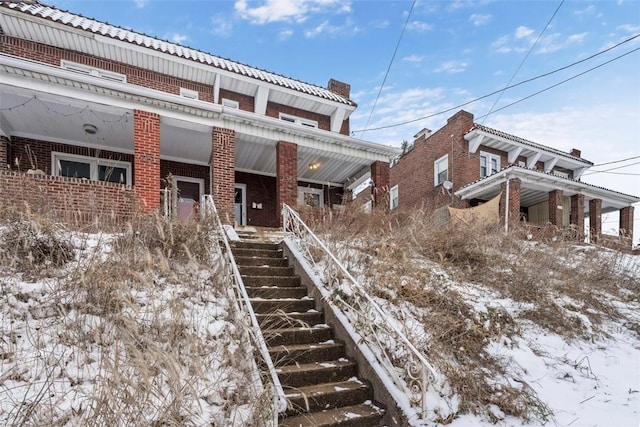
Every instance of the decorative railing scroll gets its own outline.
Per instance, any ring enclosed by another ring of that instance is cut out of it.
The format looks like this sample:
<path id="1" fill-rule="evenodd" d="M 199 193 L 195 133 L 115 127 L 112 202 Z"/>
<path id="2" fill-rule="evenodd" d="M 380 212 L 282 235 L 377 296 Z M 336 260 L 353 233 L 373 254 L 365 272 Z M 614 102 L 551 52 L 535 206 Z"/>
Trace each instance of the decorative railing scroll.
<path id="1" fill-rule="evenodd" d="M 396 401 L 407 399 L 410 407 L 404 409 L 400 403 L 400 408 L 409 413 L 405 414 L 412 425 L 423 425 L 427 417 L 427 395 L 430 388 L 436 385 L 438 375 L 422 353 L 418 350 L 398 327 L 390 315 L 385 312 L 319 238 L 311 230 L 294 210 L 285 204 L 282 210 L 284 232 L 289 232 L 302 255 L 320 277 L 326 298 L 344 314 L 344 318 L 350 323 L 357 336 L 359 345 L 367 347 L 369 351 L 363 354 L 369 358 L 367 353 L 375 359 L 369 361 L 380 365 L 387 377 L 384 382 L 390 380 L 397 393 L 390 390 Z"/>
<path id="2" fill-rule="evenodd" d="M 257 319 L 251 304 L 239 270 L 233 256 L 227 235 L 218 214 L 212 195 L 205 195 L 202 199 L 201 211 L 203 216 L 210 215 L 213 217 L 219 235 L 222 242 L 222 247 L 227 266 L 230 270 L 229 275 L 233 278 L 236 309 L 248 320 L 251 338 L 257 349 L 264 365 L 268 372 L 267 380 L 271 389 L 271 393 L 273 397 L 273 425 L 277 425 L 277 415 L 286 411 L 287 407 L 287 402 L 285 394 L 274 365 L 267 348 L 266 342 L 263 336 Z"/>

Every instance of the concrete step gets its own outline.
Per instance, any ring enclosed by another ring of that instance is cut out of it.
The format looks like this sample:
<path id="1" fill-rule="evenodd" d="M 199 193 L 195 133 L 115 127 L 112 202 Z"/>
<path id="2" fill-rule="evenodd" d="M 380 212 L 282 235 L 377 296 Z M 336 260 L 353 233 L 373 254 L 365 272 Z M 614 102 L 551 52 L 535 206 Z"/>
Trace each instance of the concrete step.
<path id="1" fill-rule="evenodd" d="M 261 266 L 280 267 L 284 267 L 288 266 L 288 261 L 286 258 L 264 257 L 251 257 L 235 256 L 235 261 L 238 266 Z"/>
<path id="2" fill-rule="evenodd" d="M 320 362 L 330 360 L 336 360 L 345 357 L 344 346 L 342 343 L 337 343 L 332 340 L 327 342 L 319 343 L 297 344 L 273 346 L 269 348 L 269 352 L 273 361 L 276 366 L 281 366 L 298 363 L 303 363 Z"/>
<path id="3" fill-rule="evenodd" d="M 291 298 L 300 299 L 307 296 L 308 293 L 306 288 L 300 287 L 289 287 L 267 286 L 261 287 L 245 287 L 250 298 L 261 298 L 265 299 L 276 298 Z"/>
<path id="4" fill-rule="evenodd" d="M 285 393 L 289 403 L 289 408 L 285 414 L 290 416 L 297 414 L 333 409 L 343 406 L 357 405 L 373 398 L 372 390 L 369 384 L 354 377 L 342 382 L 327 383 L 287 390 Z"/>
<path id="5" fill-rule="evenodd" d="M 344 381 L 357 375 L 357 368 L 354 362 L 344 358 L 341 359 L 300 364 L 296 364 L 281 366 L 276 368 L 280 380 L 285 390 L 292 388 L 296 388 L 330 382 L 337 382 Z"/>
<path id="6" fill-rule="evenodd" d="M 333 329 L 324 326 L 320 327 L 291 327 L 276 329 L 263 329 L 263 335 L 268 347 L 272 347 L 280 345 L 308 344 L 313 343 L 321 343 L 331 341 L 333 342 Z"/>
<path id="7" fill-rule="evenodd" d="M 300 313 L 296 312 L 286 313 L 282 312 L 280 313 L 256 314 L 257 319 L 262 329 L 280 329 L 290 327 L 307 327 L 319 324 L 324 323 L 324 317 L 322 313 L 314 309 L 309 311 Z"/>
<path id="8" fill-rule="evenodd" d="M 255 313 L 269 313 L 278 311 L 289 312 L 305 312 L 316 307 L 314 300 L 310 298 L 306 299 L 292 298 L 271 298 L 267 299 L 259 298 L 250 298 L 251 303 Z"/>
<path id="9" fill-rule="evenodd" d="M 287 276 L 291 277 L 294 276 L 294 268 L 289 266 L 283 267 L 257 266 L 238 266 L 241 275 L 254 276 L 276 276 L 278 277 Z"/>
<path id="10" fill-rule="evenodd" d="M 347 406 L 325 411 L 299 415 L 291 417 L 283 417 L 278 424 L 281 427 L 369 427 L 380 426 L 384 410 L 368 402 L 362 404 Z"/>
<path id="11" fill-rule="evenodd" d="M 301 285 L 300 276 L 257 276 L 245 275 L 241 274 L 245 287 L 258 287 L 267 286 L 290 287 L 300 287 Z"/>
<path id="12" fill-rule="evenodd" d="M 282 258 L 283 256 L 282 250 L 255 249 L 233 248 L 232 246 L 232 251 L 235 257 L 251 257 L 266 258 L 264 257 L 273 258 Z"/>
<path id="13" fill-rule="evenodd" d="M 280 245 L 277 243 L 257 241 L 244 241 L 234 241 L 230 243 L 232 250 L 236 249 L 252 249 L 265 250 L 269 250 L 273 251 L 280 250 Z"/>

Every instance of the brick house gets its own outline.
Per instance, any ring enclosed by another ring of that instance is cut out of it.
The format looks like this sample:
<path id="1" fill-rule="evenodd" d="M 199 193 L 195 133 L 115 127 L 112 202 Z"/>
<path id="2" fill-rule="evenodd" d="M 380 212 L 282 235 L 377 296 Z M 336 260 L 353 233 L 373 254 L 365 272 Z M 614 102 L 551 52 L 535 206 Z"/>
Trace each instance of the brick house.
<path id="1" fill-rule="evenodd" d="M 466 208 L 480 205 L 501 193 L 500 220 L 506 229 L 520 223 L 536 226 L 552 225 L 559 229 L 573 225 L 578 234 L 582 235 L 585 225 L 585 218 L 589 219 L 591 240 L 595 241 L 602 236 L 602 214 L 619 210 L 621 236 L 631 241 L 633 230 L 633 204 L 639 202 L 640 198 L 582 182 L 579 177 L 594 164 L 582 158 L 579 149 L 563 152 L 474 122 L 472 113 L 460 111 L 448 119 L 447 124 L 434 133 L 425 128 L 416 135 L 413 148 L 395 161 L 390 169 L 390 209 L 420 207 L 433 211 L 444 206 Z"/>
<path id="2" fill-rule="evenodd" d="M 98 209 L 126 219 L 137 203 L 144 212 L 161 208 L 161 191 L 170 175 L 178 192 L 178 213 L 188 217 L 202 194 L 212 194 L 224 221 L 243 225 L 278 226 L 281 203 L 326 206 L 340 205 L 358 177 L 373 174 L 376 187 L 388 187 L 388 176 L 377 171 L 388 167 L 389 158 L 398 152 L 392 148 L 350 137 L 349 116 L 357 106 L 350 98 L 350 85 L 332 79 L 323 88 L 55 8 L 37 4 L 0 2 L 0 196 L 59 211 L 72 210 L 89 219 Z"/>

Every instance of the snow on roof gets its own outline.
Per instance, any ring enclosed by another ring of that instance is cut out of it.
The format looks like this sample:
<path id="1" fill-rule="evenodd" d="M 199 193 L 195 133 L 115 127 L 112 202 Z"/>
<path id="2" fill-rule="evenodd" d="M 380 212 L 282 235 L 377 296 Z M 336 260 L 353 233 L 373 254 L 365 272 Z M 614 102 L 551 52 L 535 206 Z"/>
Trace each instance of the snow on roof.
<path id="1" fill-rule="evenodd" d="M 103 22 L 74 13 L 35 3 L 34 4 L 9 2 L 0 2 L 0 7 L 5 7 L 68 26 L 144 47 L 186 59 L 206 64 L 238 74 L 329 100 L 349 105 L 355 105 L 351 100 L 334 93 L 325 88 L 300 81 L 261 69 L 253 67 L 164 40 L 156 38 Z"/>
<path id="2" fill-rule="evenodd" d="M 585 159 L 573 155 L 569 153 L 558 150 L 551 147 L 542 145 L 514 135 L 476 123 L 475 122 L 471 129 L 467 133 L 477 130 L 483 131 L 497 136 L 517 143 L 533 147 L 540 150 L 549 151 L 562 156 L 565 157 L 580 161 L 589 165 L 593 165 L 593 163 Z"/>

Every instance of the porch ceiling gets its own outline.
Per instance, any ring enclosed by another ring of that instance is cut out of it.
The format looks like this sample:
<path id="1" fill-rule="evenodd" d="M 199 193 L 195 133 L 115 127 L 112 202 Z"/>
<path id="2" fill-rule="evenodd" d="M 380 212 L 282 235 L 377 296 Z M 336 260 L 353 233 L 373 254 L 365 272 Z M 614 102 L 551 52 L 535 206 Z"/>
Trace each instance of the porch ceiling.
<path id="1" fill-rule="evenodd" d="M 564 197 L 582 193 L 585 197 L 585 213 L 589 210 L 589 200 L 596 199 L 602 199 L 602 213 L 615 211 L 631 205 L 640 201 L 639 197 L 628 195 L 611 190 L 537 171 L 516 167 L 512 167 L 459 189 L 454 193 L 464 199 L 476 199 L 487 200 L 498 194 L 501 190 L 501 186 L 508 178 L 517 178 L 521 179 L 520 206 L 529 207 L 547 200 L 549 192 L 556 189 L 562 189 Z"/>

